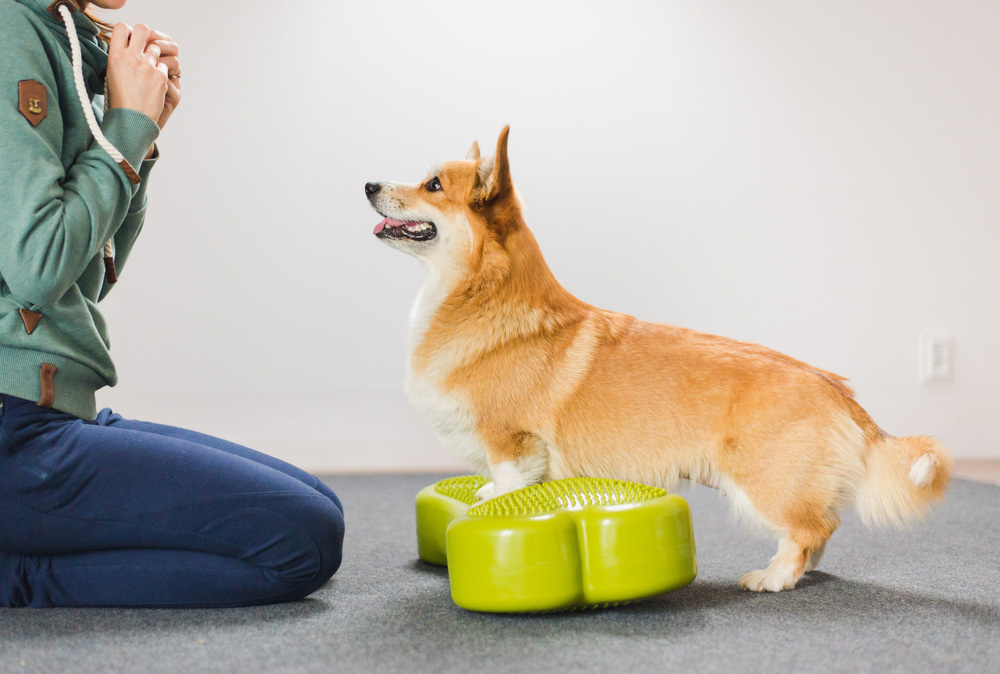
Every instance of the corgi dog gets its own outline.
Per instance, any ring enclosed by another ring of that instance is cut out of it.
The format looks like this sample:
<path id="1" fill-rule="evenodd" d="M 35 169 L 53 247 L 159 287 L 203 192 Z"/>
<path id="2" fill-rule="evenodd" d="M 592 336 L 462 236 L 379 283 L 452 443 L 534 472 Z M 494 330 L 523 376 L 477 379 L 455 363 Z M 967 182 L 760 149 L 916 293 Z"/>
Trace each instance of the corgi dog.
<path id="1" fill-rule="evenodd" d="M 853 504 L 868 525 L 895 524 L 924 515 L 932 503 L 943 498 L 953 464 L 946 448 L 931 437 L 892 437 L 879 428 L 855 399 L 844 378 L 760 346 L 664 324 L 652 323 L 585 304 L 557 283 L 522 215 L 522 205 L 511 180 L 507 126 L 499 137 L 493 157 L 483 157 L 474 143 L 465 160 L 445 162 L 419 183 L 371 182 L 364 187 L 369 203 L 383 218 L 373 232 L 381 241 L 422 261 L 428 276 L 415 302 L 410 321 L 407 391 L 410 402 L 452 452 L 493 479 L 477 496 L 485 500 L 541 481 L 580 476 L 616 478 L 671 489 L 681 479 L 694 480 L 725 492 L 739 516 L 778 539 L 777 552 L 766 568 L 746 573 L 739 581 L 744 590 L 776 592 L 793 588 L 804 573 L 816 568 L 828 540 L 839 524 L 838 510 Z"/>

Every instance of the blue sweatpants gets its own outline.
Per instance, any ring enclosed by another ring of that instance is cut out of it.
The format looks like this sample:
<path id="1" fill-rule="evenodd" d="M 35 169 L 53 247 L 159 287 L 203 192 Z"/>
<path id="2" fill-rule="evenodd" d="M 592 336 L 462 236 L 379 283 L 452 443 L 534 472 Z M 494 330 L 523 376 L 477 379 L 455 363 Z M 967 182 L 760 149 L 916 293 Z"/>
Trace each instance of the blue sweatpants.
<path id="1" fill-rule="evenodd" d="M 0 606 L 231 607 L 287 601 L 304 597 L 324 584 L 340 566 L 344 527 L 341 503 L 334 492 L 310 474 L 264 454 L 202 434 L 166 426 L 129 420 L 104 409 L 95 421 L 86 421 L 15 397 L 0 395 Z"/>

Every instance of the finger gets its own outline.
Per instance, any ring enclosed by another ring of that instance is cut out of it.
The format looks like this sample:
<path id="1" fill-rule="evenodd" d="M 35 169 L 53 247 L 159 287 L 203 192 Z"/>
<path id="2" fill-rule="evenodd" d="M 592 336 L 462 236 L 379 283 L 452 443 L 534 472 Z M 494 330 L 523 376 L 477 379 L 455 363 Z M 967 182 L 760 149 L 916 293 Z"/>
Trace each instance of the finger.
<path id="1" fill-rule="evenodd" d="M 127 49 L 129 37 L 132 31 L 131 27 L 125 23 L 118 23 L 113 26 L 109 48 L 109 50 L 122 50 Z"/>
<path id="2" fill-rule="evenodd" d="M 160 58 L 159 62 L 165 64 L 168 68 L 169 76 L 180 75 L 180 66 L 178 57 L 168 56 L 164 56 Z"/>
<path id="3" fill-rule="evenodd" d="M 169 71 L 166 65 L 161 63 L 156 63 L 155 68 L 163 74 L 165 78 L 169 78 Z"/>
<path id="4" fill-rule="evenodd" d="M 160 48 L 153 44 L 147 46 L 145 51 L 142 55 L 150 64 L 155 66 L 160 60 Z"/>
<path id="5" fill-rule="evenodd" d="M 129 43 L 129 49 L 137 56 L 141 56 L 146 49 L 149 33 L 149 27 L 142 23 L 134 25 Z"/>
<path id="6" fill-rule="evenodd" d="M 152 28 L 151 27 L 148 40 L 155 40 L 172 41 L 170 37 L 166 34 L 161 31 Z"/>
<path id="7" fill-rule="evenodd" d="M 149 44 L 155 44 L 160 48 L 162 56 L 179 56 L 179 46 L 177 43 L 167 40 L 151 40 Z"/>

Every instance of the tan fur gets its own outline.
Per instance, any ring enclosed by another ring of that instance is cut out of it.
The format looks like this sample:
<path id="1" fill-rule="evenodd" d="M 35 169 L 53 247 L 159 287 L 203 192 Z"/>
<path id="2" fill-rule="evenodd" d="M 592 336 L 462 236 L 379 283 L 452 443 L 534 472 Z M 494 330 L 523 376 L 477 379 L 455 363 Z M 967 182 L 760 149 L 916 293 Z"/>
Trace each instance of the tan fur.
<path id="1" fill-rule="evenodd" d="M 828 538 L 839 525 L 838 510 L 855 502 L 866 522 L 895 524 L 921 514 L 944 493 L 952 466 L 946 449 L 931 438 L 892 438 L 880 430 L 855 400 L 844 379 L 766 348 L 668 325 L 649 323 L 589 305 L 573 297 L 555 280 L 522 216 L 521 205 L 511 181 L 505 128 L 493 159 L 481 160 L 475 144 L 466 161 L 449 162 L 436 171 L 444 190 L 430 193 L 418 185 L 393 187 L 392 202 L 400 214 L 431 214 L 441 233 L 441 241 L 396 245 L 426 262 L 438 295 L 432 304 L 426 291 L 416 310 L 409 369 L 411 399 L 447 442 L 475 463 L 479 451 L 494 474 L 492 497 L 536 480 L 578 476 L 604 476 L 669 487 L 686 477 L 723 489 L 746 519 L 780 538 L 779 550 L 767 569 L 749 573 L 740 581 L 748 590 L 786 590 L 818 562 Z M 929 482 L 918 487 L 908 477 L 912 469 Z"/>

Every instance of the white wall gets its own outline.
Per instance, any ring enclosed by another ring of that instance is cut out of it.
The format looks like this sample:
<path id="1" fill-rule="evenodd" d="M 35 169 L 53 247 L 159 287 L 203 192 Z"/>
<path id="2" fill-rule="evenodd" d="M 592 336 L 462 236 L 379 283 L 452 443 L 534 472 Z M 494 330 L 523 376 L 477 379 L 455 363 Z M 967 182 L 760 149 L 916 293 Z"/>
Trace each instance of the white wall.
<path id="1" fill-rule="evenodd" d="M 163 137 L 146 229 L 119 287 L 106 303 L 122 383 L 100 399 L 129 416 L 151 418 L 219 433 L 320 471 L 455 467 L 402 400 L 407 312 L 424 274 L 417 262 L 382 245 L 370 233 L 378 219 L 365 202 L 362 184 L 373 179 L 416 181 L 436 162 L 462 157 L 473 139 L 490 148 L 503 124 L 511 123 L 511 165 L 535 233 L 562 284 L 586 301 L 656 320 L 762 343 L 851 378 L 861 402 L 889 433 L 937 434 L 961 457 L 1000 457 L 998 269 L 1000 258 L 1000 40 L 1000 3 L 845 0 L 841 2 L 537 2 L 227 2 L 131 0 L 118 18 L 148 21 L 182 42 L 185 99 Z M 955 329 L 954 381 L 929 387 L 918 381 L 918 332 L 927 326 Z"/>

